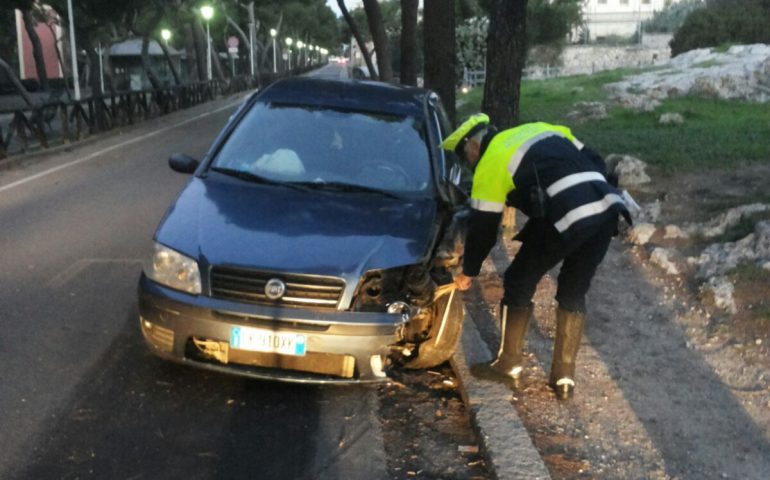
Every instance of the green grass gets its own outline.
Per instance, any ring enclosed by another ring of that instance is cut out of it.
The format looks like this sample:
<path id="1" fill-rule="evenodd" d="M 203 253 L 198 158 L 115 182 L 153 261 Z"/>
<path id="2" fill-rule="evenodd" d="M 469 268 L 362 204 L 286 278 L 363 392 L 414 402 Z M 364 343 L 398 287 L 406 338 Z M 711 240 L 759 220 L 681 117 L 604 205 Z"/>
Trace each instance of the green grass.
<path id="1" fill-rule="evenodd" d="M 575 76 L 544 80 L 522 82 L 521 122 L 545 121 L 569 126 L 579 139 L 604 155 L 620 153 L 633 155 L 665 171 L 676 172 L 717 167 L 733 167 L 749 163 L 770 163 L 770 108 L 765 104 L 686 97 L 665 100 L 654 112 L 636 112 L 618 107 L 608 108 L 609 118 L 581 123 L 570 122 L 564 118 L 578 101 L 606 101 L 605 84 L 622 80 L 627 75 L 640 70 L 621 69 L 591 75 Z M 465 95 L 457 95 L 466 102 L 458 110 L 458 120 L 479 110 L 483 93 L 481 88 L 475 88 Z M 678 112 L 686 118 L 683 125 L 659 125 L 658 120 L 661 113 Z"/>

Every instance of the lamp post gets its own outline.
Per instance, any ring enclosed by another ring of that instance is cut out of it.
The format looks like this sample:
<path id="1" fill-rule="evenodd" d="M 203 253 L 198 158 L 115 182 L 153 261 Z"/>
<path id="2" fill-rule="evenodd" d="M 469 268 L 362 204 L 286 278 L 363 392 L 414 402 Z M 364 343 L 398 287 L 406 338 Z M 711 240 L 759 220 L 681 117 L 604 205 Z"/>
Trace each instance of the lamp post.
<path id="1" fill-rule="evenodd" d="M 212 79 L 211 48 L 211 43 L 209 21 L 213 17 L 214 11 L 211 6 L 206 5 L 206 6 L 201 7 L 200 11 L 202 16 L 206 21 L 207 43 L 207 76 L 209 81 L 213 80 Z"/>
<path id="2" fill-rule="evenodd" d="M 285 38 L 285 42 L 288 48 L 288 69 L 291 70 L 291 46 L 294 40 L 290 37 Z"/>
<path id="3" fill-rule="evenodd" d="M 277 30 L 271 27 L 270 31 L 270 35 L 272 38 L 273 61 L 273 73 L 277 73 L 277 68 L 276 47 L 276 40 Z"/>
<path id="4" fill-rule="evenodd" d="M 73 77 L 73 81 L 75 100 L 79 101 L 81 97 L 79 82 L 79 78 L 77 62 L 77 49 L 75 39 L 74 20 L 72 4 L 72 0 L 68 0 L 67 2 L 69 21 L 70 47 Z"/>
<path id="5" fill-rule="evenodd" d="M 300 39 L 297 43 L 298 53 L 297 63 L 299 67 L 305 66 L 304 65 L 304 59 L 303 50 L 305 46 L 305 45 Z"/>

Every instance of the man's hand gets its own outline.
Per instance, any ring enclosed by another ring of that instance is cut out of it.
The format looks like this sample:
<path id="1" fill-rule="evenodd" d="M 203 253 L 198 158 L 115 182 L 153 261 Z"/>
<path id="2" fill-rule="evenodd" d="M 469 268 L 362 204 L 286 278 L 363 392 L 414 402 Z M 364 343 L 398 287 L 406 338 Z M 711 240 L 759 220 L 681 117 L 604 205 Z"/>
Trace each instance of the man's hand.
<path id="1" fill-rule="evenodd" d="M 463 291 L 468 290 L 471 286 L 472 282 L 472 278 L 464 274 L 464 273 L 460 273 L 454 278 L 454 282 L 458 290 Z"/>

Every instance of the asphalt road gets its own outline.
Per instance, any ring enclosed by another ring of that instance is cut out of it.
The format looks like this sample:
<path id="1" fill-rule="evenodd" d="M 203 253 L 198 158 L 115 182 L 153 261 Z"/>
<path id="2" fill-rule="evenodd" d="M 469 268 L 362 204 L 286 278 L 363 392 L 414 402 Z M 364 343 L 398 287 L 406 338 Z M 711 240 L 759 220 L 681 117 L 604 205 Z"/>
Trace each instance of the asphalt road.
<path id="1" fill-rule="evenodd" d="M 376 390 L 364 387 L 311 387 L 252 381 L 204 372 L 156 360 L 145 348 L 137 326 L 136 287 L 142 260 L 149 255 L 151 237 L 163 213 L 187 179 L 166 167 L 169 154 L 181 151 L 200 158 L 242 97 L 232 97 L 154 120 L 67 151 L 50 154 L 0 171 L 0 402 L 0 478 L 364 478 L 371 479 L 387 477 L 385 454 L 377 412 Z"/>

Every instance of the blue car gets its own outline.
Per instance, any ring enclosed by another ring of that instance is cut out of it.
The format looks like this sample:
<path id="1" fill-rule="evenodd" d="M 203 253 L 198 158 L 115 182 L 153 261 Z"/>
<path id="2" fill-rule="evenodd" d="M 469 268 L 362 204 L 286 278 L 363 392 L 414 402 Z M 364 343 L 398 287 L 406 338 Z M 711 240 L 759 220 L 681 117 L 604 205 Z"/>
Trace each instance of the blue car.
<path id="1" fill-rule="evenodd" d="M 462 327 L 463 304 L 453 289 L 451 270 L 461 262 L 465 193 L 459 186 L 463 172 L 457 158 L 440 150 L 439 143 L 452 130 L 437 95 L 429 90 L 378 83 L 297 78 L 281 81 L 251 96 L 235 113 L 201 161 L 177 153 L 168 160 L 173 170 L 193 175 L 163 219 L 154 237 L 154 251 L 145 265 L 139 284 L 140 327 L 149 349 L 162 358 L 207 369 L 260 378 L 312 383 L 352 383 L 384 380 L 393 367 L 427 368 L 444 362 L 452 355 Z"/>

